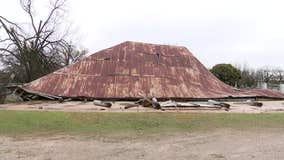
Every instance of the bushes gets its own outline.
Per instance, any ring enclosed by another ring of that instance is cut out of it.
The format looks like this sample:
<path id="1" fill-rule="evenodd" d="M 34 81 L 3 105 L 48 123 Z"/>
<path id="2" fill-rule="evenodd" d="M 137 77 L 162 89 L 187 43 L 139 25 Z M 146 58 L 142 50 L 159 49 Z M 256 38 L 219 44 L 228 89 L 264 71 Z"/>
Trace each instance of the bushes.
<path id="1" fill-rule="evenodd" d="M 229 85 L 234 86 L 237 84 L 242 77 L 241 75 L 241 71 L 234 67 L 230 64 L 217 64 L 210 70 L 218 79 Z"/>

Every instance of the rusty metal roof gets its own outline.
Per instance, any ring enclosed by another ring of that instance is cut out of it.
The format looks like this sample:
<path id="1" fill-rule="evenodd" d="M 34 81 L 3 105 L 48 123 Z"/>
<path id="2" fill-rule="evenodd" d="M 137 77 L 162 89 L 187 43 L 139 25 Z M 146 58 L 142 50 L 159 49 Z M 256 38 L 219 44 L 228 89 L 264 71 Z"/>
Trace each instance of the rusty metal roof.
<path id="1" fill-rule="evenodd" d="M 194 57 L 192 53 L 185 47 L 165 45 L 160 45 L 128 41 L 104 50 L 98 52 L 74 64 L 61 69 L 23 86 L 24 89 L 56 96 L 68 97 L 107 98 L 138 98 L 141 94 L 148 97 L 167 98 L 223 98 L 231 96 L 235 97 L 242 96 L 258 96 L 284 98 L 284 95 L 273 91 L 246 90 L 238 91 L 220 81 L 206 69 L 198 59 Z"/>

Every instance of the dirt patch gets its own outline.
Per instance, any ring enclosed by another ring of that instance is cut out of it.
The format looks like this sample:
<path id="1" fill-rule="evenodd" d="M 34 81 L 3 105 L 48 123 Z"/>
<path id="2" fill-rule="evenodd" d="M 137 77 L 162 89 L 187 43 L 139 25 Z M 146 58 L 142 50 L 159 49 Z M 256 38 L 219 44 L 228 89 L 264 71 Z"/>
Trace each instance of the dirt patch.
<path id="1" fill-rule="evenodd" d="M 227 159 L 233 160 L 246 159 L 256 159 L 260 160 L 273 159 L 284 159 L 284 154 L 283 150 L 284 144 L 284 130 L 270 129 L 257 129 L 244 131 L 227 129 L 221 129 L 206 133 L 177 133 L 165 136 L 161 136 L 157 135 L 149 138 L 127 139 L 90 137 L 59 135 L 61 136 L 28 138 L 23 139 L 7 137 L 0 137 L 0 157 L 4 160 L 18 159 L 25 160 L 60 160 L 64 159 L 75 160 L 102 159 L 113 159 L 117 160 L 134 159 L 167 159 L 165 160 L 180 159 L 220 160 Z"/>

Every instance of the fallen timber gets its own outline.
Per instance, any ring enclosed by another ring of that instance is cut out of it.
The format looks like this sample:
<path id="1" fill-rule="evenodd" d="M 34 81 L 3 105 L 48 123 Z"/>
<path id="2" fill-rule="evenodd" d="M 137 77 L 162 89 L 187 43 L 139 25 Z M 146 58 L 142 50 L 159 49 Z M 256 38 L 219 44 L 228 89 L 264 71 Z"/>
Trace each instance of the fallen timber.
<path id="1" fill-rule="evenodd" d="M 108 108 L 111 108 L 112 104 L 111 102 L 106 102 L 98 100 L 94 100 L 93 103 L 95 105 Z"/>
<path id="2" fill-rule="evenodd" d="M 37 98 L 41 97 L 45 99 L 52 100 L 59 100 L 57 101 L 62 102 L 65 100 L 62 97 L 58 96 L 51 95 L 43 93 L 33 91 L 19 87 L 17 87 L 14 91 L 14 93 L 18 93 L 16 94 L 21 97 L 25 100 L 31 101 L 32 100 L 39 99 Z"/>
<path id="3" fill-rule="evenodd" d="M 141 105 L 139 104 L 135 104 L 129 103 L 127 104 L 123 104 L 121 105 L 125 105 L 124 109 L 127 109 L 135 107 L 139 107 Z"/>
<path id="4" fill-rule="evenodd" d="M 202 109 L 220 109 L 224 108 L 227 112 L 229 110 L 230 106 L 229 104 L 212 100 L 208 100 L 207 102 L 176 102 L 171 100 L 162 102 L 158 102 L 156 98 L 154 98 L 150 99 L 144 96 L 142 96 L 143 98 L 134 103 L 129 103 L 125 104 L 125 108 L 123 109 L 128 109 L 130 108 L 142 106 L 144 107 L 148 107 L 156 109 L 167 110 L 183 110 Z"/>
<path id="5" fill-rule="evenodd" d="M 187 110 L 200 109 L 198 110 L 205 109 L 207 110 L 212 109 L 222 109 L 229 110 L 230 106 L 229 104 L 213 100 L 209 100 L 206 102 L 179 102 L 170 100 L 166 101 L 159 102 L 155 97 L 151 98 L 145 97 L 147 96 L 140 95 L 141 99 L 133 103 L 122 104 L 125 106 L 124 109 L 131 109 L 129 108 L 144 106 L 142 107 L 152 108 L 158 110 Z M 68 102 L 73 100 L 73 98 L 68 98 L 56 96 L 28 90 L 26 89 L 18 88 L 13 92 L 24 99 L 29 101 L 37 99 L 41 97 L 45 99 L 58 101 L 60 103 Z M 94 105 L 107 108 L 111 108 L 112 106 L 112 102 L 103 100 L 94 100 L 93 103 Z M 87 103 L 88 99 L 83 99 L 85 103 L 86 101 Z"/>
<path id="6" fill-rule="evenodd" d="M 247 100 L 243 102 L 236 102 L 233 104 L 241 104 L 253 106 L 260 107 L 264 106 L 263 105 L 263 103 L 251 100 Z"/>
<path id="7" fill-rule="evenodd" d="M 182 110 L 190 110 L 199 109 L 197 110 L 204 109 L 208 110 L 213 109 L 220 109 L 224 108 L 227 112 L 229 110 L 230 106 L 229 104 L 221 102 L 210 100 L 207 101 L 209 102 L 189 102 L 185 103 L 169 101 L 165 102 L 161 102 L 161 107 L 166 110 L 171 110 L 175 109 Z"/>
<path id="8" fill-rule="evenodd" d="M 139 95 L 143 97 L 143 98 L 137 101 L 136 104 L 139 104 L 143 106 L 144 107 L 151 107 L 155 109 L 161 109 L 160 103 L 158 101 L 155 97 L 153 98 L 152 99 L 152 100 L 142 95 Z"/>

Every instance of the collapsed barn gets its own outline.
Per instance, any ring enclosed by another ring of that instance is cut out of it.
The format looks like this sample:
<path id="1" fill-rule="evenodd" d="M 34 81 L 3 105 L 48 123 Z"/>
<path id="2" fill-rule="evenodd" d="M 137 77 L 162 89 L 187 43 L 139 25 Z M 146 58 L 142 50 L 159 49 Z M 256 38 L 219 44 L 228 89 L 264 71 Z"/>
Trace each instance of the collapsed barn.
<path id="1" fill-rule="evenodd" d="M 263 98 L 284 99 L 284 94 L 270 90 L 260 90 L 256 89 L 250 90 L 239 90 L 223 83 L 207 70 L 205 66 L 185 47 L 165 45 L 160 45 L 128 41 L 98 52 L 92 55 L 87 57 L 76 63 L 56 71 L 32 82 L 24 85 L 17 88 L 17 93 L 21 95 L 24 99 L 34 99 L 40 97 L 51 99 L 81 99 L 92 100 L 96 99 L 105 100 L 139 100 L 141 96 L 163 100 L 167 99 L 187 101 L 188 100 L 199 100 L 235 98 Z"/>

